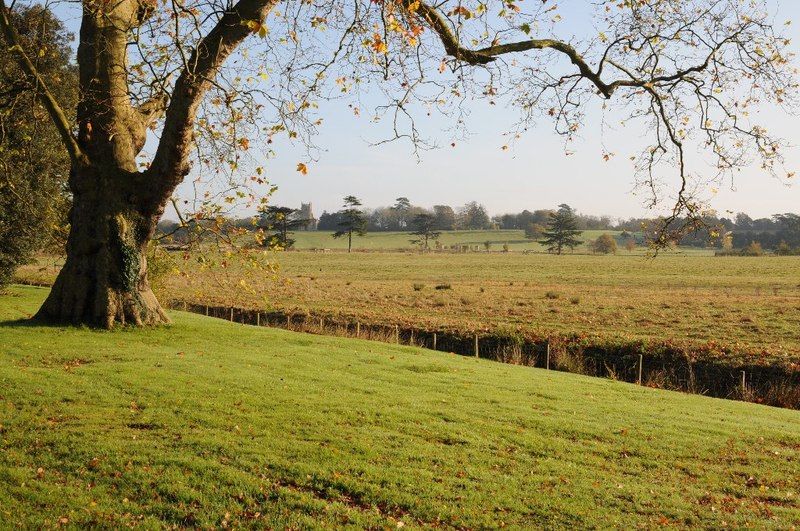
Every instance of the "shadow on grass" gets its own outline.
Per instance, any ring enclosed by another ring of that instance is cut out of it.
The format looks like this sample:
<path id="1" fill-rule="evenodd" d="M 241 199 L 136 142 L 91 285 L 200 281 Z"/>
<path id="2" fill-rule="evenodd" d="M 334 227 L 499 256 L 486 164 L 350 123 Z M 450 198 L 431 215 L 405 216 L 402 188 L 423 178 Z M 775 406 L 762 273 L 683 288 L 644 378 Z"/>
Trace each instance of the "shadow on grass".
<path id="1" fill-rule="evenodd" d="M 38 319 L 32 316 L 27 318 L 21 318 L 13 320 L 0 321 L 0 328 L 59 328 L 64 326 L 54 323 L 48 322 L 44 320 Z"/>
<path id="2" fill-rule="evenodd" d="M 0 320 L 0 329 L 5 328 L 36 328 L 49 329 L 69 327 L 72 325 L 39 317 L 35 314 L 20 312 L 28 316 L 15 319 L 4 320 Z M 76 328 L 81 328 L 85 326 L 79 325 L 72 327 Z"/>

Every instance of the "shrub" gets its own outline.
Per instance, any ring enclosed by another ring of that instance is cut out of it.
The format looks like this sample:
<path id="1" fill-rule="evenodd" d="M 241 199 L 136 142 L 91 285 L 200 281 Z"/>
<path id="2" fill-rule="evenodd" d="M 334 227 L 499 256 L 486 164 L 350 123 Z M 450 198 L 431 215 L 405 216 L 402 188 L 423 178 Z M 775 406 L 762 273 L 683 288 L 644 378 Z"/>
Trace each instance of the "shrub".
<path id="1" fill-rule="evenodd" d="M 435 286 L 435 289 L 438 290 L 448 290 L 452 289 L 451 284 L 449 283 L 443 283 Z"/>
<path id="2" fill-rule="evenodd" d="M 592 250 L 599 253 L 606 254 L 612 253 L 616 254 L 617 248 L 617 244 L 615 240 L 611 235 L 607 234 L 601 234 L 592 244 Z"/>
<path id="3" fill-rule="evenodd" d="M 776 255 L 785 256 L 793 255 L 791 247 L 784 241 L 781 241 L 781 242 L 776 249 L 775 252 Z"/>
<path id="4" fill-rule="evenodd" d="M 532 240 L 536 240 L 540 239 L 544 235 L 545 227 L 540 224 L 530 223 L 525 228 L 525 238 Z"/>
<path id="5" fill-rule="evenodd" d="M 752 241 L 746 248 L 742 249 L 741 254 L 744 256 L 763 256 L 764 252 L 760 242 Z"/>
<path id="6" fill-rule="evenodd" d="M 414 291 L 421 291 L 425 286 L 425 284 L 420 283 L 416 283 L 412 286 Z"/>

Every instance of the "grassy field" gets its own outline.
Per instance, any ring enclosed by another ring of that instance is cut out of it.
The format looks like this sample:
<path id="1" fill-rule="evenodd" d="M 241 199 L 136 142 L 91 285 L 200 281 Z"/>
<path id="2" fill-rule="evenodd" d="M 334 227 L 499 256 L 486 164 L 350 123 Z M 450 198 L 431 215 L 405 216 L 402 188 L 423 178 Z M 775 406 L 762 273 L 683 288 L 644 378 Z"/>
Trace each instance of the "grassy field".
<path id="1" fill-rule="evenodd" d="M 546 252 L 545 247 L 536 242 L 525 238 L 523 230 L 505 230 L 475 231 L 463 230 L 442 232 L 439 241 L 442 246 L 452 249 L 457 246 L 466 246 L 484 252 L 488 241 L 490 252 L 502 252 L 505 244 L 511 252 L 531 251 L 536 252 Z M 419 247 L 409 242 L 416 237 L 408 233 L 394 232 L 371 232 L 362 237 L 353 237 L 353 250 L 359 251 L 390 250 L 414 250 Z M 331 232 L 317 231 L 298 231 L 291 236 L 296 240 L 294 247 L 298 250 L 320 249 L 347 250 L 347 238 L 334 239 Z M 619 250 L 623 254 L 628 254 L 619 238 L 621 231 L 599 230 L 586 230 L 581 236 L 584 242 L 593 241 L 602 234 L 609 234 L 618 238 Z M 698 249 L 682 249 L 677 253 L 711 255 L 714 251 Z M 577 254 L 590 252 L 585 242 L 574 250 Z M 641 247 L 632 252 L 640 255 L 646 250 Z M 433 241 L 430 246 L 434 247 Z"/>
<path id="2" fill-rule="evenodd" d="M 653 260 L 637 256 L 552 255 L 509 253 L 428 254 L 410 253 L 331 253 L 287 252 L 273 256 L 281 268 L 277 276 L 253 273 L 241 284 L 242 271 L 232 267 L 201 272 L 190 261 L 178 264 L 191 272 L 187 275 L 169 277 L 161 290 L 162 299 L 263 310 L 274 309 L 298 313 L 309 312 L 345 320 L 474 333 L 496 330 L 508 330 L 536 337 L 575 335 L 586 337 L 599 344 L 648 341 L 684 344 L 733 362 L 744 356 L 754 362 L 800 364 L 800 258 L 768 256 L 757 258 L 662 255 Z"/>
<path id="3" fill-rule="evenodd" d="M 242 326 L 173 311 L 175 325 L 158 329 L 105 331 L 35 326 L 25 321 L 47 293 L 41 288 L 15 288 L 0 298 L 0 522 L 25 528 L 86 527 L 316 528 L 345 526 L 396 529 L 400 527 L 487 528 L 733 528 L 790 529 L 800 521 L 800 429 L 797 412 L 656 390 L 609 381 L 502 364 L 411 348 Z"/>

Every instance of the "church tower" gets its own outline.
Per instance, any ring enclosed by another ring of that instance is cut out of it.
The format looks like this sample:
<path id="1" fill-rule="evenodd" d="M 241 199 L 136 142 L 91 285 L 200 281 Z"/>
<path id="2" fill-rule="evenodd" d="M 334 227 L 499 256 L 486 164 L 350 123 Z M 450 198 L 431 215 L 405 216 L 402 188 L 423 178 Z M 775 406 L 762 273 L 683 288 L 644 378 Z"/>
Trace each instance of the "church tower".
<path id="1" fill-rule="evenodd" d="M 299 219 L 306 220 L 306 224 L 299 228 L 302 230 L 309 231 L 313 231 L 317 230 L 318 220 L 314 216 L 312 208 L 312 204 L 310 203 L 301 203 L 301 206 L 299 214 Z"/>

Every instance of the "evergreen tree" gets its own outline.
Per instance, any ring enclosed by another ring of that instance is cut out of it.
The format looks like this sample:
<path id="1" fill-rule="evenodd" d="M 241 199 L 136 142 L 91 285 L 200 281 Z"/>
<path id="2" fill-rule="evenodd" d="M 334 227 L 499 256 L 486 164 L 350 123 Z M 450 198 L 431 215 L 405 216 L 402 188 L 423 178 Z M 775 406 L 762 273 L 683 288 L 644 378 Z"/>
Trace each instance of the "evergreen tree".
<path id="1" fill-rule="evenodd" d="M 290 249 L 296 241 L 290 237 L 293 231 L 307 224 L 309 220 L 303 219 L 299 216 L 300 210 L 288 207 L 270 206 L 263 211 L 261 218 L 261 224 L 265 229 L 263 244 L 273 249 L 279 249 L 283 250 Z"/>
<path id="2" fill-rule="evenodd" d="M 416 230 L 410 234 L 419 237 L 409 241 L 413 244 L 422 244 L 424 250 L 429 250 L 429 240 L 436 240 L 439 236 L 441 232 L 434 230 L 437 223 L 437 219 L 435 215 L 425 212 L 415 215 L 412 221 L 412 224 Z"/>
<path id="3" fill-rule="evenodd" d="M 398 197 L 395 204 L 391 209 L 394 214 L 394 230 L 402 230 L 408 227 L 409 221 L 409 216 L 412 206 L 409 199 L 405 197 Z"/>
<path id="4" fill-rule="evenodd" d="M 578 228 L 577 219 L 572 208 L 565 204 L 560 204 L 557 212 L 551 213 L 547 224 L 547 228 L 543 234 L 544 238 L 538 242 L 546 246 L 549 252 L 554 252 L 560 256 L 564 248 L 570 248 L 570 251 L 583 242 L 578 237 L 583 233 Z"/>
<path id="5" fill-rule="evenodd" d="M 338 224 L 340 229 L 332 235 L 337 238 L 347 235 L 348 239 L 348 254 L 352 249 L 352 237 L 354 233 L 362 237 L 366 232 L 367 219 L 365 213 L 358 208 L 362 205 L 359 199 L 354 196 L 350 195 L 344 198 L 344 209 L 338 212 L 342 220 Z"/>
<path id="6" fill-rule="evenodd" d="M 7 41 L 0 37 L 0 287 L 10 281 L 17 266 L 30 260 L 38 249 L 46 248 L 63 252 L 68 226 L 67 217 L 71 199 L 67 189 L 70 161 L 60 142 L 57 130 L 46 118 L 46 110 L 37 97 L 40 88 L 34 81 L 23 76 Z M 70 63 L 71 50 L 69 43 L 71 36 L 63 25 L 49 10 L 39 6 L 24 6 L 11 13 L 22 48 L 35 57 L 41 77 L 52 85 L 52 95 L 67 109 L 74 109 L 78 99 L 77 69 Z"/>

